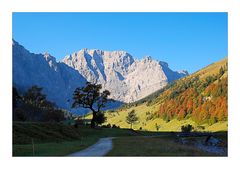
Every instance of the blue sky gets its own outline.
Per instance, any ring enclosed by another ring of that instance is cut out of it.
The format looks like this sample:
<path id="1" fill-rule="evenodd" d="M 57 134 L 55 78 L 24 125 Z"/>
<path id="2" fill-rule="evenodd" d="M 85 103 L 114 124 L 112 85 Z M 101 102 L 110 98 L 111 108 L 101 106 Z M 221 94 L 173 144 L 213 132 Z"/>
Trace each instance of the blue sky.
<path id="1" fill-rule="evenodd" d="M 171 69 L 176 70 L 187 70 L 191 73 L 227 56 L 227 13 L 13 13 L 13 38 L 30 51 L 36 53 L 48 52 L 59 60 L 68 54 L 75 52 L 83 48 L 107 50 L 125 50 L 136 58 L 140 59 L 147 55 L 151 56 L 155 59 L 168 62 Z"/>

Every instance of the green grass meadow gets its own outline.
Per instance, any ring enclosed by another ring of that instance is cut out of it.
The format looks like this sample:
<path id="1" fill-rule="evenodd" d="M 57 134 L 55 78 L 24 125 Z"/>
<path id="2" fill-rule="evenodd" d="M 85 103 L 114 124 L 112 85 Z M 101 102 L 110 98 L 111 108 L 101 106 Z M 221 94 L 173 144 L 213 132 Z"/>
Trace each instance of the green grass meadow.
<path id="1" fill-rule="evenodd" d="M 226 121 L 218 122 L 212 125 L 206 124 L 208 123 L 198 124 L 190 119 L 179 120 L 175 119 L 171 120 L 172 121 L 167 122 L 162 119 L 159 118 L 147 120 L 148 115 L 147 114 L 148 111 L 151 114 L 157 111 L 158 111 L 159 105 L 157 104 L 152 105 L 148 106 L 147 104 L 141 104 L 141 105 L 131 107 L 131 108 L 127 109 L 123 109 L 112 111 L 107 111 L 106 113 L 107 121 L 103 124 L 107 125 L 108 124 L 120 126 L 120 128 L 130 128 L 130 123 L 129 125 L 126 121 L 126 117 L 130 111 L 134 109 L 139 119 L 137 123 L 133 124 L 133 129 L 138 131 L 141 127 L 142 129 L 143 130 L 148 131 L 175 132 L 180 132 L 181 130 L 181 126 L 185 125 L 190 124 L 194 127 L 194 131 L 206 132 L 210 132 L 227 131 L 228 127 L 228 122 Z M 93 115 L 89 114 L 84 118 L 88 119 L 91 119 Z M 156 124 L 159 126 L 159 130 L 156 129 Z"/>
<path id="2" fill-rule="evenodd" d="M 118 129 L 106 128 L 92 129 L 88 127 L 83 126 L 76 128 L 75 127 L 57 123 L 33 123 L 13 122 L 13 156 L 64 156 L 80 150 L 84 149 L 93 144 L 97 142 L 100 139 L 98 138 L 107 137 L 135 136 L 139 134 L 127 129 Z"/>
<path id="3" fill-rule="evenodd" d="M 216 154 L 208 153 L 200 150 L 193 146 L 188 146 L 180 144 L 175 142 L 173 137 L 169 136 L 164 136 L 166 137 L 125 137 L 117 138 L 113 140 L 114 148 L 106 155 L 109 156 L 216 156 Z"/>
<path id="4" fill-rule="evenodd" d="M 116 137 L 113 141 L 113 149 L 106 156 L 219 156 L 215 154 L 204 152 L 191 145 L 183 145 L 176 142 L 176 132 L 155 132 L 113 128 L 100 128 L 92 129 L 86 126 L 82 126 L 77 128 L 57 123 L 23 123 L 13 122 L 13 156 L 66 156 L 70 154 L 84 149 L 94 144 L 101 138 L 106 137 Z M 213 133 L 214 136 L 221 139 L 227 144 L 227 132 L 221 132 L 217 133 Z"/>

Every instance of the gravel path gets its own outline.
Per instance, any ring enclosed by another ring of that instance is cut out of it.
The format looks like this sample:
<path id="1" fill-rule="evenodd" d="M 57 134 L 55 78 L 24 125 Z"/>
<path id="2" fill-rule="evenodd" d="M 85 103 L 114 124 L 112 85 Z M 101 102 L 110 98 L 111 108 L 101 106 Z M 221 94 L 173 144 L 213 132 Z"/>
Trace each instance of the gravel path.
<path id="1" fill-rule="evenodd" d="M 115 137 L 106 137 L 108 138 L 103 138 L 99 139 L 99 141 L 93 145 L 81 151 L 73 153 L 73 154 L 68 155 L 68 156 L 75 157 L 85 157 L 94 156 L 92 157 L 97 156 L 103 156 L 107 154 L 112 148 L 113 147 L 112 140 Z"/>

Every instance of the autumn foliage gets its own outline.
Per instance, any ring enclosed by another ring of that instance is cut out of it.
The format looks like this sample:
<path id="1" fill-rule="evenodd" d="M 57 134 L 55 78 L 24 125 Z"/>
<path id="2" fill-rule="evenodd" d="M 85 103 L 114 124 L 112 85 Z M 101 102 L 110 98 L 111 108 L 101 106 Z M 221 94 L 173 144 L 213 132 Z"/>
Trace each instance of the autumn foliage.
<path id="1" fill-rule="evenodd" d="M 227 67 L 225 65 L 224 69 L 222 66 L 217 75 L 208 76 L 208 77 L 200 79 L 199 76 L 189 77 L 179 81 L 173 84 L 171 88 L 166 92 L 165 96 L 166 97 L 162 96 L 161 100 L 163 100 L 161 104 L 158 112 L 156 112 L 156 116 L 163 119 L 167 121 L 176 118 L 180 120 L 189 118 L 193 119 L 196 123 L 207 123 L 211 124 L 215 123 L 219 121 L 223 121 L 227 120 L 228 115 L 227 114 L 227 93 L 228 85 L 227 76 L 223 76 L 226 71 Z"/>

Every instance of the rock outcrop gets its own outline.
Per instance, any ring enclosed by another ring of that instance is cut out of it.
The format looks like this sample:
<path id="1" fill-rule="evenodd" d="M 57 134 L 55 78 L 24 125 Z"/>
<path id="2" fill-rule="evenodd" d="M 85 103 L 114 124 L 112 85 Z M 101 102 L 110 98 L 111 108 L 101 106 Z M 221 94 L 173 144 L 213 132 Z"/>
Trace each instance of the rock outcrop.
<path id="1" fill-rule="evenodd" d="M 165 62 L 153 60 L 149 55 L 141 60 L 134 59 L 130 54 L 124 51 L 108 51 L 84 49 L 80 50 L 80 51 L 67 56 L 62 61 L 57 62 L 55 58 L 48 53 L 42 54 L 37 54 L 31 53 L 13 40 L 13 83 L 20 91 L 24 92 L 33 85 L 37 85 L 43 87 L 43 91 L 47 96 L 48 99 L 54 102 L 61 108 L 70 109 L 73 91 L 78 87 L 84 86 L 87 81 L 102 84 L 103 88 L 109 90 L 111 93 L 111 98 L 119 102 L 125 102 L 127 103 L 136 101 L 166 86 L 167 84 L 188 74 L 187 72 L 176 72 L 171 70 Z M 120 105 L 115 103 L 115 106 Z"/>
<path id="2" fill-rule="evenodd" d="M 113 51 L 113 52 L 97 50 L 82 49 L 80 51 L 67 56 L 62 60 L 62 62 L 75 69 L 89 81 L 102 84 L 104 89 L 108 89 L 111 93 L 112 98 L 127 103 L 136 101 L 162 88 L 168 84 L 168 83 L 187 75 L 187 72 L 176 72 L 171 70 L 166 62 L 161 62 L 154 60 L 149 56 L 147 56 L 141 60 L 134 59 L 130 54 L 124 51 Z"/>

